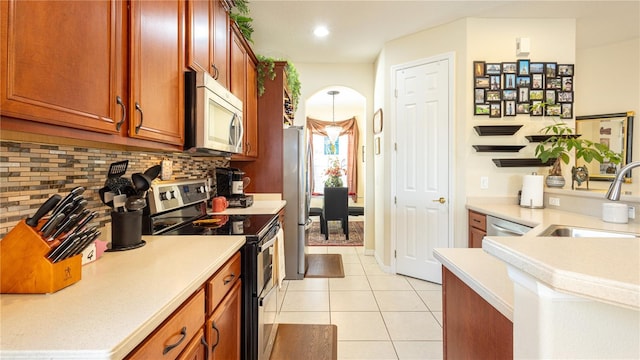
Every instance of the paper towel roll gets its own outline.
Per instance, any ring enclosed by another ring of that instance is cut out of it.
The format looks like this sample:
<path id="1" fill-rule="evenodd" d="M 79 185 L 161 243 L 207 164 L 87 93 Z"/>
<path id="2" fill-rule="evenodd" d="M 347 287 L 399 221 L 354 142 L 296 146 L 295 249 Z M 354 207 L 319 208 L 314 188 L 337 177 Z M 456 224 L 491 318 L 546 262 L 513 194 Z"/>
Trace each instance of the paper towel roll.
<path id="1" fill-rule="evenodd" d="M 520 205 L 523 207 L 536 208 L 543 208 L 543 192 L 544 176 L 540 175 L 524 175 L 523 182 Z"/>

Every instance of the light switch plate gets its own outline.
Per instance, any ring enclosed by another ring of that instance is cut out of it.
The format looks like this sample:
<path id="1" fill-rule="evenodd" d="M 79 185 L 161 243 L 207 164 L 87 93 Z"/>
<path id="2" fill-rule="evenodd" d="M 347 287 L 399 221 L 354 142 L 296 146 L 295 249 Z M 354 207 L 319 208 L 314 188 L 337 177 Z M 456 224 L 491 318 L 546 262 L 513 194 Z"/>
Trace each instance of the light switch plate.
<path id="1" fill-rule="evenodd" d="M 560 206 L 560 199 L 555 197 L 549 197 L 549 205 L 558 206 Z"/>
<path id="2" fill-rule="evenodd" d="M 635 213 L 635 207 L 633 206 L 629 206 L 628 209 L 628 218 L 631 219 L 635 219 L 636 214 Z"/>
<path id="3" fill-rule="evenodd" d="M 480 179 L 480 188 L 483 189 L 488 189 L 489 187 L 489 180 L 488 176 L 481 176 Z"/>

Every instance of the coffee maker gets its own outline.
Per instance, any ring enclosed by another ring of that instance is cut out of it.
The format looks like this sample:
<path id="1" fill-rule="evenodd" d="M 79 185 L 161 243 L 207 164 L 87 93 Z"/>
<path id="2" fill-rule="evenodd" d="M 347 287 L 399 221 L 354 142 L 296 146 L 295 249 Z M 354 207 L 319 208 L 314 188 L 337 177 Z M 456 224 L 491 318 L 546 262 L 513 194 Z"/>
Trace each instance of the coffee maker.
<path id="1" fill-rule="evenodd" d="M 231 168 L 216 168 L 216 183 L 217 189 L 216 191 L 218 196 L 224 196 L 229 203 L 228 207 L 250 207 L 253 203 L 253 196 L 244 194 L 244 189 L 248 184 L 249 178 L 245 177 L 245 173 L 239 169 L 229 167 Z"/>

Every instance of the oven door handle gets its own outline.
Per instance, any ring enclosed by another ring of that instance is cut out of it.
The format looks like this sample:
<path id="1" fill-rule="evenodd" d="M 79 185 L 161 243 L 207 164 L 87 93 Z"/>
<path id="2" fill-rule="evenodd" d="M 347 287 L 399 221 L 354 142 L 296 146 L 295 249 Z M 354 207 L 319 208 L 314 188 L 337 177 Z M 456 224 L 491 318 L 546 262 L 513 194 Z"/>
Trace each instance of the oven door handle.
<path id="1" fill-rule="evenodd" d="M 277 288 L 275 285 L 272 285 L 270 290 L 269 290 L 265 296 L 261 297 L 260 296 L 258 300 L 258 304 L 260 307 L 264 306 L 264 304 L 266 301 L 272 294 Z"/>
<path id="2" fill-rule="evenodd" d="M 263 244 L 258 247 L 258 252 L 260 253 L 262 252 L 266 249 L 274 245 L 277 238 L 277 235 L 274 235 L 271 239 L 267 241 Z"/>

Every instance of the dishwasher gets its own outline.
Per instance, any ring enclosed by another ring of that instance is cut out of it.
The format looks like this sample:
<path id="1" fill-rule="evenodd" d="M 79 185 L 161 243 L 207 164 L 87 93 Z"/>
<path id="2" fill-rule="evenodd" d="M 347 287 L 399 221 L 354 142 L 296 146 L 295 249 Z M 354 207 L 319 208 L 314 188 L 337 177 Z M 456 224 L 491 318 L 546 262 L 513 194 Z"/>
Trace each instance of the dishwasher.
<path id="1" fill-rule="evenodd" d="M 499 218 L 493 216 L 487 215 L 487 236 L 522 236 L 527 232 L 532 229 L 532 227 Z"/>

